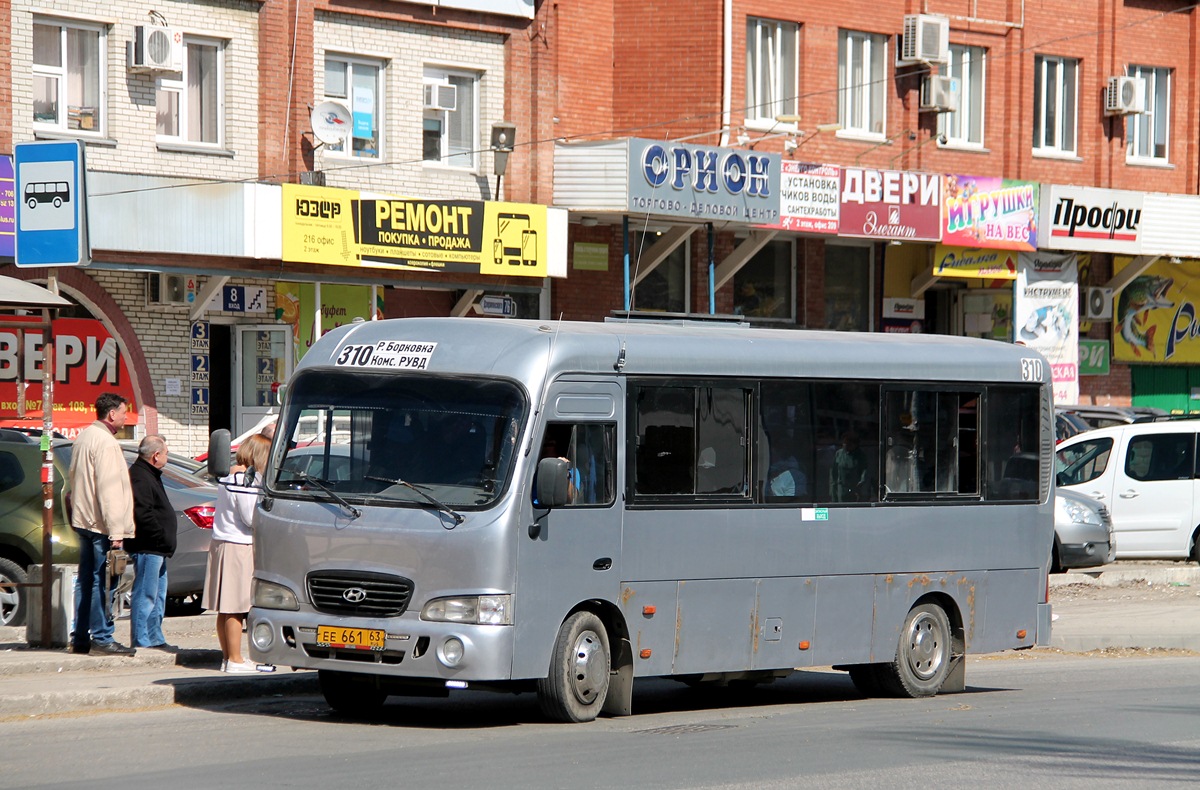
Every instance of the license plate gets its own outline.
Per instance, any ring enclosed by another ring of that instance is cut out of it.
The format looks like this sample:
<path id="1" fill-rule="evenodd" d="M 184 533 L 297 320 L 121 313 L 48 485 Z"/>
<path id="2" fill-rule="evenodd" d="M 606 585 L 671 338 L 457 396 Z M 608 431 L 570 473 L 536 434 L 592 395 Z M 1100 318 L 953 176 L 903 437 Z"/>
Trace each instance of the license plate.
<path id="1" fill-rule="evenodd" d="M 385 644 L 385 631 L 381 630 L 324 626 L 317 626 L 317 634 L 316 643 L 318 647 L 380 651 L 384 650 Z"/>

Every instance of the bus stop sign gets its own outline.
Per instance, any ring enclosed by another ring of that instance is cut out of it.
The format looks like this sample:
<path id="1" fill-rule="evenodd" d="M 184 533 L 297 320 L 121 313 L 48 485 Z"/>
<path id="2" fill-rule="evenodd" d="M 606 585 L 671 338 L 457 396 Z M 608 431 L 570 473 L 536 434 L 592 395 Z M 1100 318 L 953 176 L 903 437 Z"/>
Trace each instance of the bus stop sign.
<path id="1" fill-rule="evenodd" d="M 80 140 L 67 141 L 40 141 L 15 144 L 14 149 L 16 217 L 15 240 L 15 262 L 18 267 L 74 266 L 88 265 L 90 254 L 87 236 L 84 146 Z"/>

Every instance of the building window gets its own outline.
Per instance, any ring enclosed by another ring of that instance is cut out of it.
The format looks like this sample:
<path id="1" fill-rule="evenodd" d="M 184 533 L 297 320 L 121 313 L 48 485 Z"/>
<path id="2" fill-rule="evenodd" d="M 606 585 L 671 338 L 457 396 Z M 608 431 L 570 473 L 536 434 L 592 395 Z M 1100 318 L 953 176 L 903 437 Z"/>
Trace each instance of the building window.
<path id="1" fill-rule="evenodd" d="M 33 26 L 33 124 L 35 129 L 100 134 L 104 127 L 104 107 L 106 76 L 106 30 L 101 26 L 70 22 L 36 21 Z"/>
<path id="2" fill-rule="evenodd" d="M 640 274 L 642 256 L 658 239 L 658 233 L 631 232 L 630 237 L 630 258 L 633 278 L 632 309 L 642 311 L 683 313 L 689 311 L 688 242 L 682 243 L 645 275 Z"/>
<path id="3" fill-rule="evenodd" d="M 326 55 L 324 98 L 344 104 L 350 112 L 351 118 L 350 128 L 345 131 L 342 140 L 326 146 L 327 150 L 347 156 L 373 158 L 382 158 L 383 101 L 382 66 L 377 62 L 365 61 L 344 56 Z"/>
<path id="4" fill-rule="evenodd" d="M 1077 83 L 1078 61 L 1074 59 L 1048 56 L 1035 56 L 1033 147 L 1035 152 L 1063 155 L 1075 155 L 1076 149 L 1077 100 Z"/>
<path id="5" fill-rule="evenodd" d="M 959 111 L 940 114 L 938 120 L 939 130 L 951 145 L 974 147 L 983 147 L 985 49 L 981 47 L 950 45 L 950 62 L 941 72 L 959 80 L 960 90 Z"/>
<path id="6" fill-rule="evenodd" d="M 479 136 L 478 127 L 478 75 L 427 68 L 424 75 L 423 94 L 424 117 L 423 122 L 423 151 L 425 161 L 440 162 L 449 166 L 471 169 L 476 167 Z"/>
<path id="7" fill-rule="evenodd" d="M 798 24 L 759 19 L 747 18 L 747 97 L 746 120 L 774 123 L 777 115 L 797 115 L 798 75 Z"/>
<path id="8" fill-rule="evenodd" d="M 825 328 L 840 331 L 871 331 L 872 277 L 872 256 L 870 247 L 826 244 L 825 273 Z"/>
<path id="9" fill-rule="evenodd" d="M 1127 120 L 1127 159 L 1132 160 L 1149 160 L 1164 163 L 1169 160 L 1170 69 L 1139 66 L 1130 66 L 1128 72 L 1129 76 L 1142 78 L 1145 82 L 1145 109 L 1143 113 L 1130 115 Z"/>
<path id="10" fill-rule="evenodd" d="M 774 319 L 792 321 L 795 315 L 794 304 L 795 287 L 793 272 L 793 241 L 770 241 L 750 259 L 733 277 L 734 297 L 734 313 L 752 318 Z"/>
<path id="11" fill-rule="evenodd" d="M 884 135 L 886 127 L 885 109 L 888 90 L 886 76 L 887 38 L 881 35 L 842 30 L 839 34 L 838 87 L 839 109 L 839 121 L 844 129 L 851 132 L 880 136 Z"/>
<path id="12" fill-rule="evenodd" d="M 157 109 L 157 132 L 159 139 L 196 144 L 217 146 L 222 144 L 224 127 L 223 54 L 223 42 L 195 40 L 184 38 L 184 69 L 179 77 L 163 77 L 158 80 L 156 101 Z"/>

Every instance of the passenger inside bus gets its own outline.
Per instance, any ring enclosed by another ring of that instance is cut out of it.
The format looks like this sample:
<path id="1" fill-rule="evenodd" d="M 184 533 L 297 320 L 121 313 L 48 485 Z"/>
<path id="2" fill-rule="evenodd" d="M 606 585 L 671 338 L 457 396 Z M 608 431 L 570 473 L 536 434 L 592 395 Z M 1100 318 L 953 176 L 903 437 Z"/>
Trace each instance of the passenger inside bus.
<path id="1" fill-rule="evenodd" d="M 807 501 L 809 497 L 808 480 L 795 451 L 788 441 L 781 440 L 770 441 L 771 462 L 768 471 L 768 501 Z"/>

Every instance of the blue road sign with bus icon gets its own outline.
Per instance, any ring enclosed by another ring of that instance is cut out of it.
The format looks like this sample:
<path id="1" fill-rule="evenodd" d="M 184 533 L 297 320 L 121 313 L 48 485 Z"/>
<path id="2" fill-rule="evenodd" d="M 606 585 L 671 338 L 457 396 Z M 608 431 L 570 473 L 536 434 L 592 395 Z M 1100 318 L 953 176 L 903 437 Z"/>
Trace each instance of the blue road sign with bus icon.
<path id="1" fill-rule="evenodd" d="M 14 148 L 16 215 L 15 242 L 15 262 L 18 267 L 60 266 L 86 265 L 90 260 L 86 230 L 86 210 L 84 146 L 80 140 L 67 141 L 41 141 L 16 144 Z"/>

